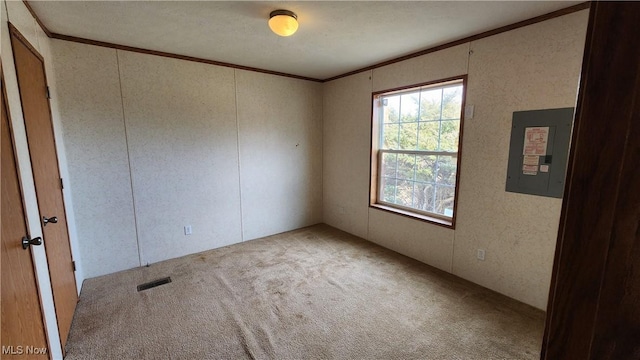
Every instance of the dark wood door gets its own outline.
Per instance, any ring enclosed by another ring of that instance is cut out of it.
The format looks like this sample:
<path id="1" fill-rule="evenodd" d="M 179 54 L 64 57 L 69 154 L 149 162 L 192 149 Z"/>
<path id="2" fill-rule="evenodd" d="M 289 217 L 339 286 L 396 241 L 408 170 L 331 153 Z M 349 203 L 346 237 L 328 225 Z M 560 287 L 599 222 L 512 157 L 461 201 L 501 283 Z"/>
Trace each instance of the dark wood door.
<path id="1" fill-rule="evenodd" d="M 546 327 L 542 351 L 542 359 L 616 359 L 640 359 L 640 8 L 640 2 L 598 2 L 591 2 L 591 7 L 568 171 L 550 292 Z"/>
<path id="2" fill-rule="evenodd" d="M 27 233 L 25 215 L 11 134 L 5 92 L 4 82 L 2 79 L 1 130 L 1 169 L 2 173 L 1 214 L 1 314 L 1 332 L 2 358 L 31 358 L 37 355 L 26 346 L 32 346 L 41 353 L 41 349 L 46 349 L 47 345 L 34 267 L 30 247 L 23 249 L 22 244 L 22 239 Z"/>
<path id="3" fill-rule="evenodd" d="M 54 136 L 49 101 L 47 95 L 47 86 L 43 59 L 14 27 L 10 26 L 11 38 L 22 105 L 39 211 L 42 218 L 43 239 L 46 252 L 61 344 L 64 349 L 77 302 L 77 293 L 66 219 Z"/>

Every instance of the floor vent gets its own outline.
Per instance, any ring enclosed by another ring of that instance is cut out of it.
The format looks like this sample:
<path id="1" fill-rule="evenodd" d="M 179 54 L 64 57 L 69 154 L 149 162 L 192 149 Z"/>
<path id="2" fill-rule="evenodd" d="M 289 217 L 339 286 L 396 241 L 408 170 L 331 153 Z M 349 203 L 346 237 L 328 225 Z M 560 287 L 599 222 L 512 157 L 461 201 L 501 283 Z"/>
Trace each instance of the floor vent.
<path id="1" fill-rule="evenodd" d="M 162 278 L 151 281 L 137 286 L 137 288 L 138 292 L 152 288 L 169 283 L 171 283 L 171 278 L 169 277 L 164 277 L 166 278 Z"/>

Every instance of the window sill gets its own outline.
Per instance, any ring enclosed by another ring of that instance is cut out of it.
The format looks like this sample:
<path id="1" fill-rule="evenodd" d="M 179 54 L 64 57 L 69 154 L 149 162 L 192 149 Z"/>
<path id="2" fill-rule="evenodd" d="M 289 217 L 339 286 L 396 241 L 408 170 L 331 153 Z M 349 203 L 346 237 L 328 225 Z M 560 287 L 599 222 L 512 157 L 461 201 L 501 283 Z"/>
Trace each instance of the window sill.
<path id="1" fill-rule="evenodd" d="M 369 208 L 372 208 L 387 212 L 430 223 L 451 229 L 455 229 L 454 219 L 447 220 L 435 217 L 417 213 L 388 206 L 380 204 L 370 204 Z"/>

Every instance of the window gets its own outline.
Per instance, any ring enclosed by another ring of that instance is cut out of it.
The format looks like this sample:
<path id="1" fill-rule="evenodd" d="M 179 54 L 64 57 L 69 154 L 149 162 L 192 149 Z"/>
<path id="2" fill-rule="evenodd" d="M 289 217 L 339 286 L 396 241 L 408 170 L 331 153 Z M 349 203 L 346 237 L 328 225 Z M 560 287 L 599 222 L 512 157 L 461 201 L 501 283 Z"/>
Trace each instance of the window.
<path id="1" fill-rule="evenodd" d="M 415 217 L 453 227 L 456 203 L 459 155 L 466 76 L 454 79 L 402 89 L 375 93 L 373 95 L 371 191 L 371 206 Z"/>

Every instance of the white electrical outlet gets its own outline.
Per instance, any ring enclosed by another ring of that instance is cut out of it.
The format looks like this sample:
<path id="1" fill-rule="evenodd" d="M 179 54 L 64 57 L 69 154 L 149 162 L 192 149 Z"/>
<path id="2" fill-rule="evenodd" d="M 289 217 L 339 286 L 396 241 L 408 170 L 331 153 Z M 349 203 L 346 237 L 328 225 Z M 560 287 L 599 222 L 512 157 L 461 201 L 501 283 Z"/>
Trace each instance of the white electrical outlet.
<path id="1" fill-rule="evenodd" d="M 485 259 L 485 250 L 483 249 L 478 249 L 477 252 L 477 259 L 484 261 Z"/>
<path id="2" fill-rule="evenodd" d="M 187 235 L 191 235 L 192 233 L 192 227 L 191 225 L 188 225 L 184 226 L 184 234 Z"/>

